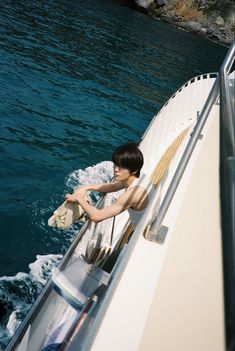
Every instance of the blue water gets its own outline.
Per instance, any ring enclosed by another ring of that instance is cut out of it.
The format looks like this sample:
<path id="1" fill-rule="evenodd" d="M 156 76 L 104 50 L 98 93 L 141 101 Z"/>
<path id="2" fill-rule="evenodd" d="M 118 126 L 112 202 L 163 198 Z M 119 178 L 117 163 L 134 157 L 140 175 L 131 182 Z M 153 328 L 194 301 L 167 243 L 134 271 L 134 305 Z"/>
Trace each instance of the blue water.
<path id="1" fill-rule="evenodd" d="M 63 196 L 77 185 L 92 181 L 108 181 L 112 175 L 110 161 L 113 147 L 131 140 L 138 142 L 152 118 L 166 100 L 187 80 L 201 73 L 218 71 L 228 49 L 205 39 L 106 0 L 57 0 L 43 1 L 0 1 L 0 163 L 0 185 L 1 189 L 0 214 L 0 319 L 0 340 L 4 345 L 43 286 L 52 269 L 71 242 L 77 230 L 76 225 L 67 233 L 47 227 L 47 221 L 52 212 L 63 200 Z"/>

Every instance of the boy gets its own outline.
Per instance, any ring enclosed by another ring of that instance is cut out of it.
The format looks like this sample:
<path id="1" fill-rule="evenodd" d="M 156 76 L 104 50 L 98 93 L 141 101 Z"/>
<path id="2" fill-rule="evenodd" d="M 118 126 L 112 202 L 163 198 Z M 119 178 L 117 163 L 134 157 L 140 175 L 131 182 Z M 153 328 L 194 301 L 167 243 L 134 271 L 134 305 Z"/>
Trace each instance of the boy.
<path id="1" fill-rule="evenodd" d="M 89 216 L 93 222 L 98 222 L 117 215 L 126 210 L 128 210 L 132 224 L 136 226 L 141 215 L 146 208 L 148 203 L 149 181 L 146 187 L 146 181 L 143 181 L 143 177 L 140 178 L 140 171 L 144 163 L 143 156 L 136 143 L 129 143 L 127 144 L 121 145 L 115 149 L 112 155 L 112 160 L 114 164 L 114 176 L 115 182 L 111 183 L 97 184 L 91 184 L 79 187 L 73 194 L 66 194 L 66 201 L 71 201 L 78 202 L 83 209 Z M 111 205 L 101 209 L 98 209 L 88 203 L 84 198 L 86 192 L 92 190 L 106 193 L 118 191 L 125 188 L 125 192 Z"/>

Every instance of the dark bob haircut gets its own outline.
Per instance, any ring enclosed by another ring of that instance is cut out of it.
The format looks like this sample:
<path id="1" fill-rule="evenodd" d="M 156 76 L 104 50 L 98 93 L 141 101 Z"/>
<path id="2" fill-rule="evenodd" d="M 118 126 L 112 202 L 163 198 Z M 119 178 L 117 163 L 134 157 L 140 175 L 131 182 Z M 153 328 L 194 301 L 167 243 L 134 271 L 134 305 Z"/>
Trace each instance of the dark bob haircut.
<path id="1" fill-rule="evenodd" d="M 143 165 L 144 161 L 142 152 L 138 149 L 138 144 L 133 142 L 131 143 L 124 144 L 119 146 L 113 151 L 112 158 L 113 163 L 119 167 L 125 168 L 129 170 L 131 174 L 133 174 L 137 177 L 141 176 L 140 175 L 140 171 Z"/>

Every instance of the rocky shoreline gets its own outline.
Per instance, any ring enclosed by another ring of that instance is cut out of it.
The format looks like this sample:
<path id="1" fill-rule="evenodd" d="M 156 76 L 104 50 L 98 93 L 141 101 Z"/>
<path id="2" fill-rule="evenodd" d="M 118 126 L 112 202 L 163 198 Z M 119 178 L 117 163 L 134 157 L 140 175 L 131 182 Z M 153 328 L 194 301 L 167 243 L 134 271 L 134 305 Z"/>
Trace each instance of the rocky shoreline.
<path id="1" fill-rule="evenodd" d="M 235 35 L 235 6 L 233 2 L 228 0 L 223 0 L 223 3 L 218 0 L 211 1 L 201 0 L 113 0 L 114 2 L 134 9 L 145 13 L 157 19 L 160 19 L 176 26 L 195 33 L 202 36 L 224 45 L 229 46 L 233 40 Z"/>

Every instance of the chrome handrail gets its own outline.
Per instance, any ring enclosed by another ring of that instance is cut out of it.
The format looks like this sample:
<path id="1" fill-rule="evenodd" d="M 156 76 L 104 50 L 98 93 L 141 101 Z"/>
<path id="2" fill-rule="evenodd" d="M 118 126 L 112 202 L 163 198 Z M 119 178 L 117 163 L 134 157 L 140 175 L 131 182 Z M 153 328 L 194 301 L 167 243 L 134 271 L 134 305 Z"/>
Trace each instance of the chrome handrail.
<path id="1" fill-rule="evenodd" d="M 220 70 L 220 188 L 221 210 L 222 243 L 223 255 L 224 298 L 225 318 L 226 346 L 226 350 L 231 351 L 235 349 L 235 338 L 234 334 L 235 326 L 235 108 L 231 98 L 235 98 L 235 81 L 231 82 L 232 87 L 234 90 L 232 92 L 229 86 L 229 73 L 232 67 L 235 57 L 235 39 L 234 42 Z"/>
<path id="2" fill-rule="evenodd" d="M 226 144 L 227 148 L 229 148 L 228 152 L 230 156 L 235 156 L 235 119 L 233 118 L 234 112 L 234 106 L 232 105 L 231 96 L 229 89 L 229 79 L 228 75 L 232 67 L 235 57 L 235 39 L 221 67 L 219 77 L 220 75 L 220 109 L 221 121 L 226 121 L 227 127 L 227 137 L 230 138 L 226 140 Z"/>
<path id="3" fill-rule="evenodd" d="M 193 151 L 200 136 L 202 130 L 210 112 L 219 95 L 220 79 L 220 73 L 216 79 L 213 85 L 199 117 L 190 139 L 187 145 L 177 168 L 175 172 L 171 182 L 165 196 L 159 209 L 152 220 L 151 220 L 146 229 L 144 235 L 147 240 L 153 241 L 157 241 L 157 237 L 160 232 L 162 223 L 175 193 L 189 161 Z M 226 56 L 222 67 L 228 68 L 232 66 L 232 59 L 234 55 L 235 43 L 232 44 Z"/>

